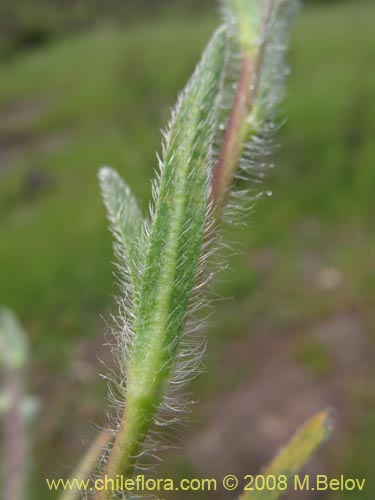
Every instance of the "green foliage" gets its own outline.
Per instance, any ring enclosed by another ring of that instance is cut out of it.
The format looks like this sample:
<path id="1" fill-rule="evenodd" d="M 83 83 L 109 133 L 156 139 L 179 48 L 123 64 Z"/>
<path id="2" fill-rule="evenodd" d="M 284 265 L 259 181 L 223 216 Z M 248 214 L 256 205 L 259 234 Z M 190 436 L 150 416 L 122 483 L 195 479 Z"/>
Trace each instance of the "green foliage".
<path id="1" fill-rule="evenodd" d="M 262 473 L 265 477 L 270 476 L 276 477 L 285 476 L 286 480 L 284 484 L 289 484 L 292 477 L 304 466 L 319 447 L 328 437 L 332 430 L 332 420 L 329 411 L 323 411 L 312 418 L 300 429 L 296 433 L 288 444 L 279 453 L 271 463 Z M 239 500 L 276 500 L 282 496 L 285 490 L 276 489 L 272 491 L 267 489 L 261 490 L 245 491 Z"/>
<path id="2" fill-rule="evenodd" d="M 138 289 L 139 285 L 141 265 L 142 267 L 140 243 L 142 235 L 142 227 L 143 219 L 136 199 L 130 189 L 116 172 L 109 168 L 105 167 L 100 170 L 99 177 L 102 191 L 102 195 L 107 208 L 108 216 L 111 225 L 112 231 L 116 238 L 117 243 L 115 247 L 115 251 L 121 264 L 121 270 L 125 273 L 124 280 L 125 289 L 128 279 L 132 295 Z"/>
<path id="3" fill-rule="evenodd" d="M 160 179 L 155 189 L 155 209 L 151 219 L 151 227 L 147 230 L 147 247 L 139 250 L 145 253 L 144 271 L 139 278 L 139 290 L 133 311 L 132 332 L 120 332 L 123 337 L 122 358 L 130 342 L 128 365 L 123 368 L 126 375 L 126 409 L 109 459 L 108 473 L 113 477 L 121 471 L 128 476 L 134 465 L 132 458 L 137 456 L 165 391 L 165 386 L 174 364 L 187 317 L 201 252 L 207 213 L 209 172 L 213 162 L 211 145 L 217 124 L 220 88 L 225 60 L 225 33 L 222 29 L 213 37 L 185 91 L 181 96 L 166 134 L 163 155 L 160 161 Z M 117 202 L 111 199 L 115 191 L 106 189 L 107 204 L 111 210 L 112 224 L 118 234 L 125 234 L 129 241 L 134 240 L 133 227 L 128 224 L 112 216 L 120 210 L 112 208 Z M 123 202 L 126 213 L 131 217 L 127 191 Z M 107 169 L 101 172 L 102 181 L 107 175 Z M 127 262 L 121 262 L 121 266 L 128 266 Z"/>

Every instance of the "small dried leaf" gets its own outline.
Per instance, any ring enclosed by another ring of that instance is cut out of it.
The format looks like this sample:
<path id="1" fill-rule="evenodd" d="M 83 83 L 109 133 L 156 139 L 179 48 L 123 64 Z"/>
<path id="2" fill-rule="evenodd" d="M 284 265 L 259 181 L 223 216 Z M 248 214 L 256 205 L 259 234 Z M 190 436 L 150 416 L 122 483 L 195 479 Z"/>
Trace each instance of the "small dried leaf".
<path id="1" fill-rule="evenodd" d="M 332 419 L 330 411 L 326 410 L 317 414 L 308 421 L 297 431 L 285 448 L 281 450 L 271 463 L 262 473 L 263 476 L 286 476 L 288 482 L 309 460 L 317 450 L 322 443 L 328 438 L 332 430 Z M 282 496 L 285 492 L 278 489 L 272 490 L 264 489 L 258 491 L 254 489 L 253 491 L 246 491 L 241 495 L 240 500 L 276 500 Z"/>

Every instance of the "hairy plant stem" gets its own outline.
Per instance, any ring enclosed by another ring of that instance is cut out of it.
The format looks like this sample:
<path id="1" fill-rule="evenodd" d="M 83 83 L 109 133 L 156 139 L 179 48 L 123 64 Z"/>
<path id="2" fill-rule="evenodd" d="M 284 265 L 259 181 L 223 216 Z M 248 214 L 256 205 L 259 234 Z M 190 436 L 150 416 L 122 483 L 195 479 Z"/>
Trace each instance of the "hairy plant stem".
<path id="1" fill-rule="evenodd" d="M 212 195 L 217 204 L 221 206 L 225 204 L 225 197 L 233 181 L 238 162 L 243 146 L 243 140 L 246 133 L 246 118 L 251 100 L 251 83 L 254 65 L 252 55 L 246 54 L 243 58 L 241 72 L 232 110 L 224 137 L 217 164 L 213 173 L 212 180 Z"/>
<path id="2" fill-rule="evenodd" d="M 220 152 L 218 160 L 213 173 L 211 182 L 212 186 L 211 195 L 214 201 L 214 204 L 218 213 L 225 205 L 227 196 L 233 183 L 238 166 L 243 150 L 248 138 L 249 130 L 248 117 L 252 110 L 258 89 L 262 64 L 267 37 L 267 33 L 272 14 L 273 0 L 269 0 L 264 2 L 265 7 L 262 26 L 261 44 L 255 48 L 240 44 L 241 56 L 242 57 L 240 74 L 237 88 Z"/>
<path id="3" fill-rule="evenodd" d="M 117 431 L 117 436 L 126 436 L 126 439 L 119 439 L 115 440 L 114 446 L 108 460 L 105 470 L 105 475 L 110 478 L 115 477 L 121 469 L 122 477 L 127 478 L 132 476 L 134 470 L 135 460 L 140 451 L 144 436 L 151 422 L 151 418 L 145 419 L 145 413 L 143 412 L 144 404 L 140 401 L 129 401 L 128 399 L 126 408 L 121 419 L 119 427 Z M 108 492 L 99 492 L 96 499 L 100 499 L 108 498 Z M 138 425 L 141 421 L 142 425 Z"/>

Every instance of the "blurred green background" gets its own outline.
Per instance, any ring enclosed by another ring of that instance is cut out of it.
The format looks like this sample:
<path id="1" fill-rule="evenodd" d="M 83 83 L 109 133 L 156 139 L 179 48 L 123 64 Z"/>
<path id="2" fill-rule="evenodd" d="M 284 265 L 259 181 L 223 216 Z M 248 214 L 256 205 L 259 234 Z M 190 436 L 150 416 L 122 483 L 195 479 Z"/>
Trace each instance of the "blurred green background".
<path id="1" fill-rule="evenodd" d="M 329 404 L 336 410 L 336 432 L 307 471 L 367 478 L 365 492 L 288 493 L 286 498 L 327 499 L 375 499 L 374 464 L 375 453 L 374 278 L 375 55 L 374 1 L 308 1 L 295 24 L 289 58 L 292 70 L 283 107 L 286 123 L 277 137 L 276 164 L 264 184 L 274 195 L 257 203 L 246 228 L 226 228 L 228 240 L 238 242 L 236 255 L 229 258 L 229 268 L 221 274 L 214 290 L 227 300 L 217 302 L 208 335 L 207 371 L 193 383 L 195 404 L 191 426 L 180 433 L 180 449 L 166 453 L 160 477 L 201 477 L 256 473 L 307 416 Z M 44 477 L 66 477 L 95 434 L 94 424 L 104 424 L 106 386 L 97 373 L 106 371 L 98 359 L 111 363 L 104 336 L 106 318 L 115 310 L 111 240 L 97 184 L 97 169 L 104 164 L 116 167 L 137 194 L 146 212 L 150 195 L 150 182 L 162 134 L 179 90 L 183 87 L 219 18 L 214 1 L 112 2 L 25 1 L 0 3 L 0 304 L 14 309 L 29 333 L 32 357 L 27 390 L 40 398 L 41 409 L 32 433 L 30 500 L 56 497 L 45 489 Z M 224 492 L 181 494 L 179 498 L 198 497 L 229 498 Z"/>

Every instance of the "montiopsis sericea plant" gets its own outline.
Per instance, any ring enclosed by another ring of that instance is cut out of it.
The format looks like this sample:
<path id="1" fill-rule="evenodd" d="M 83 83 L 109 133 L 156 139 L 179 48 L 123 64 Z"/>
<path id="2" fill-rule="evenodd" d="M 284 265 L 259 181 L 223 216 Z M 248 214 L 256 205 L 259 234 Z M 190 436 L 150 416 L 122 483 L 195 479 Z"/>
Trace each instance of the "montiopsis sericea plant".
<path id="1" fill-rule="evenodd" d="M 195 333 L 201 326 L 199 310 L 205 303 L 204 286 L 214 273 L 211 258 L 224 239 L 218 235 L 217 221 L 222 217 L 236 223 L 261 194 L 259 184 L 267 169 L 271 141 L 277 119 L 277 106 L 283 94 L 283 85 L 287 70 L 284 60 L 291 20 L 298 7 L 298 0 L 222 0 L 223 23 L 214 34 L 185 89 L 180 95 L 164 137 L 162 152 L 152 191 L 153 199 L 148 217 L 143 217 L 136 199 L 129 188 L 115 171 L 107 167 L 101 169 L 99 175 L 101 187 L 115 241 L 120 290 L 112 335 L 118 373 L 108 375 L 112 405 L 110 413 L 110 443 L 98 455 L 97 464 L 92 473 L 93 477 L 130 478 L 138 471 L 144 471 L 158 451 L 169 445 L 168 428 L 182 418 L 189 402 L 183 395 L 183 388 L 199 370 L 204 344 Z M 265 472 L 292 475 L 303 465 L 329 432 L 329 415 L 323 411 L 307 423 Z M 102 500 L 125 497 L 129 494 L 119 491 L 96 491 L 87 497 Z M 282 492 L 273 490 L 268 498 L 276 499 Z M 246 498 L 255 498 L 247 491 Z"/>

